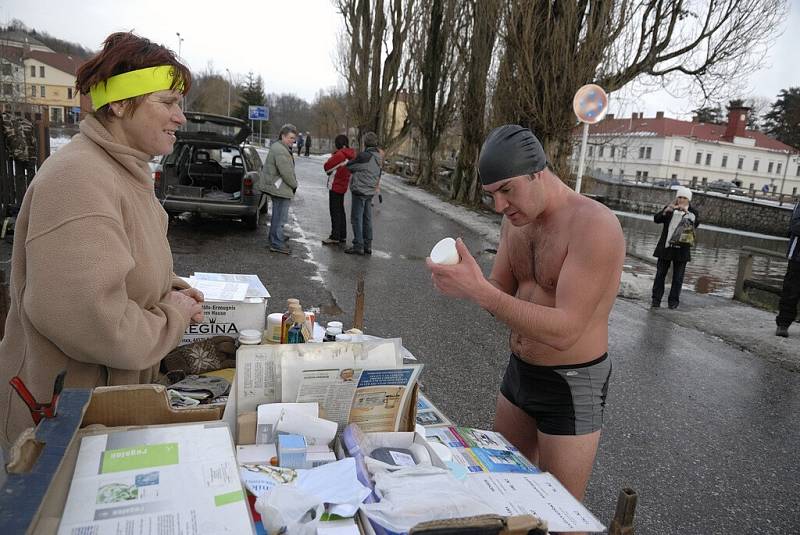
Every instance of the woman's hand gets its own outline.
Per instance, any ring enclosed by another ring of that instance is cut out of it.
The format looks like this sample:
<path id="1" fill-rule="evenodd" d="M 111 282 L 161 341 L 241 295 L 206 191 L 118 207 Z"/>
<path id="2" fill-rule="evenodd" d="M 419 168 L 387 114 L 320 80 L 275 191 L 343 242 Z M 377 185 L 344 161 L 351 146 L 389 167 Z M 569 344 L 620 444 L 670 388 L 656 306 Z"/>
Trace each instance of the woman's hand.
<path id="1" fill-rule="evenodd" d="M 179 291 L 170 291 L 165 298 L 165 302 L 177 308 L 185 318 L 194 323 L 199 323 L 203 321 L 203 313 L 201 305 L 197 300 L 186 293 L 193 290 L 198 293 L 202 300 L 202 294 L 193 289 L 188 289 Z"/>

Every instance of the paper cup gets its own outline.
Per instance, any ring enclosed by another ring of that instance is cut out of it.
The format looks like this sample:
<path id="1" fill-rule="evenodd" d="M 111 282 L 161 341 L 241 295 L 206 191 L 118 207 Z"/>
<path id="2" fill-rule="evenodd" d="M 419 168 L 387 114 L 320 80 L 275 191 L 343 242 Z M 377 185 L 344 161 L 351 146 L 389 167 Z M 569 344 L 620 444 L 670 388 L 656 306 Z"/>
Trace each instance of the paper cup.
<path id="1" fill-rule="evenodd" d="M 431 251 L 430 256 L 431 259 L 434 263 L 444 265 L 454 265 L 460 263 L 460 257 L 456 248 L 456 243 L 453 238 L 447 237 L 438 242 Z"/>

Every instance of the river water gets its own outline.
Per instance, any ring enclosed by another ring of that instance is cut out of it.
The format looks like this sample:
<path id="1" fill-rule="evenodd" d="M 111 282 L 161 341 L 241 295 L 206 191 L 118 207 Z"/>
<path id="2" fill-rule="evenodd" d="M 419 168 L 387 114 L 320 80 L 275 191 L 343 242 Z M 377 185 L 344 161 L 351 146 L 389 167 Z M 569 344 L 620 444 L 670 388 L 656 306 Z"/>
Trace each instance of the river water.
<path id="1" fill-rule="evenodd" d="M 740 246 L 758 247 L 785 255 L 788 239 L 703 225 L 701 219 L 701 225 L 697 230 L 697 243 L 692 252 L 692 259 L 687 266 L 684 286 L 693 287 L 698 277 L 705 276 L 712 278 L 714 289 L 712 293 L 728 297 L 732 297 L 736 279 Z M 635 272 L 655 274 L 655 270 L 653 253 L 661 233 L 662 225 L 654 223 L 651 215 L 615 212 L 622 225 L 629 255 L 634 258 L 630 269 Z M 773 258 L 756 256 L 753 265 L 753 279 L 780 286 L 786 269 L 786 261 Z M 636 261 L 637 257 L 644 261 Z"/>

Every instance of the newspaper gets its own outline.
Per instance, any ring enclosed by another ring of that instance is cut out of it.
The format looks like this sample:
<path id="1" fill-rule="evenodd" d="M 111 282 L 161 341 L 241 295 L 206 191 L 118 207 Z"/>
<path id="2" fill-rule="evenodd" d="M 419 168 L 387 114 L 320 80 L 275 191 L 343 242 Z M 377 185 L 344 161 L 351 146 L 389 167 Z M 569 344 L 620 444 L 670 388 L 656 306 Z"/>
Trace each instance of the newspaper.
<path id="1" fill-rule="evenodd" d="M 548 473 L 527 474 L 523 473 L 482 473 L 469 475 L 465 480 L 468 487 L 484 498 L 495 513 L 506 516 L 523 515 L 529 514 L 547 521 L 550 532 L 604 532 L 605 528 L 583 505 L 570 494 L 552 474 Z"/>
<path id="2" fill-rule="evenodd" d="M 142 535 L 180 534 L 184 535 L 217 534 L 253 534 L 253 528 L 239 476 L 232 440 L 227 426 L 220 424 L 194 424 L 188 425 L 164 426 L 88 436 L 82 438 L 74 473 L 58 534 L 63 535 L 89 534 L 96 535 L 116 535 L 124 532 Z"/>
<path id="3" fill-rule="evenodd" d="M 365 370 L 346 368 L 341 368 L 322 370 L 305 370 L 300 373 L 301 378 L 296 402 L 319 402 L 323 418 L 337 422 L 340 431 L 349 423 L 358 423 L 364 432 L 397 431 L 410 394 L 418 378 L 422 365 L 409 365 L 404 367 Z"/>
<path id="4" fill-rule="evenodd" d="M 391 368 L 402 365 L 401 339 L 396 339 L 374 340 L 357 343 L 334 342 L 326 343 L 286 344 L 243 346 L 237 352 L 237 366 L 236 393 L 239 412 L 255 411 L 258 405 L 282 401 L 287 402 L 296 402 L 303 370 Z"/>

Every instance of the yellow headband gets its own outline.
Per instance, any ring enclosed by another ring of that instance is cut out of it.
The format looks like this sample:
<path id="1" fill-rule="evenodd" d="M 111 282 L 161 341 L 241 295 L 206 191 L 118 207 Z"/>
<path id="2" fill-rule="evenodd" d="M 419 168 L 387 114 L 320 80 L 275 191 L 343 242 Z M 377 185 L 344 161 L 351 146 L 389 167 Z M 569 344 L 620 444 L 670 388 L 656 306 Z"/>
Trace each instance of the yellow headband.
<path id="1" fill-rule="evenodd" d="M 171 66 L 157 66 L 128 72 L 113 76 L 91 87 L 90 91 L 93 107 L 97 110 L 109 103 L 159 91 L 171 89 L 175 73 L 175 69 Z M 183 86 L 182 82 L 178 84 L 177 90 L 182 90 Z"/>

